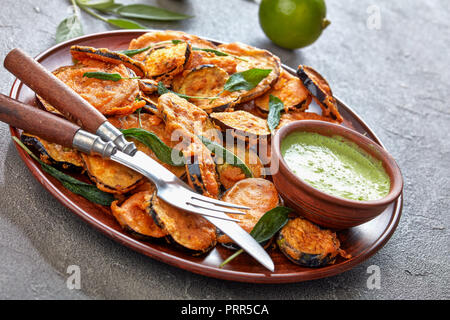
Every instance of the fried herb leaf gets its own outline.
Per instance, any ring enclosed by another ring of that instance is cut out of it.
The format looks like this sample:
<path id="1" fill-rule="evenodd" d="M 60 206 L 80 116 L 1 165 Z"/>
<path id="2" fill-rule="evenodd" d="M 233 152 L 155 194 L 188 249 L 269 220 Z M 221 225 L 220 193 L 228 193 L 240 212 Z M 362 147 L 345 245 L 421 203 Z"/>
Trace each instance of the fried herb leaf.
<path id="1" fill-rule="evenodd" d="M 180 159 L 180 162 L 173 161 L 172 156 L 172 152 L 176 152 L 164 143 L 158 136 L 151 132 L 141 128 L 131 128 L 127 129 L 121 130 L 125 137 L 129 137 L 135 139 L 139 141 L 151 149 L 159 160 L 167 164 L 174 166 L 181 166 L 185 165 L 183 156 L 180 151 L 177 155 L 178 159 Z"/>
<path id="2" fill-rule="evenodd" d="M 292 209 L 286 207 L 278 206 L 266 212 L 259 220 L 256 224 L 253 229 L 250 233 L 254 239 L 260 243 L 268 240 L 274 236 L 288 221 L 288 213 L 292 211 Z M 242 249 L 240 249 L 221 263 L 219 267 L 221 268 L 245 251 Z"/>
<path id="3" fill-rule="evenodd" d="M 120 74 L 116 73 L 96 72 L 87 72 L 83 74 L 83 77 L 100 79 L 101 80 L 108 80 L 116 82 L 123 79 L 140 79 L 140 77 L 122 77 Z"/>
<path id="4" fill-rule="evenodd" d="M 242 90 L 250 90 L 254 88 L 265 78 L 269 75 L 272 70 L 270 69 L 262 69 L 254 68 L 241 72 L 232 74 L 228 79 L 224 86 L 224 90 L 231 92 Z"/>
<path id="5" fill-rule="evenodd" d="M 133 4 L 131 5 L 124 5 L 114 10 L 114 12 L 124 17 L 133 18 L 143 19 L 148 20 L 169 21 L 184 20 L 193 17 L 188 15 L 178 13 L 165 9 L 143 4 Z"/>
<path id="6" fill-rule="evenodd" d="M 273 132 L 279 124 L 280 120 L 281 111 L 284 110 L 284 104 L 278 97 L 271 95 L 269 97 L 269 111 L 267 121 L 268 126 L 271 132 Z"/>
<path id="7" fill-rule="evenodd" d="M 62 183 L 63 186 L 72 192 L 81 196 L 92 202 L 102 205 L 108 206 L 115 200 L 113 195 L 105 192 L 99 189 L 94 185 L 83 182 L 64 173 L 45 163 L 35 156 L 17 137 L 13 137 L 14 141 L 20 146 L 34 159 L 39 162 L 43 170 L 49 174 Z"/>
<path id="8" fill-rule="evenodd" d="M 202 51 L 206 52 L 213 53 L 217 56 L 231 56 L 235 58 L 243 61 L 247 62 L 249 61 L 238 56 L 233 55 L 217 50 L 209 48 L 204 48 L 192 47 L 192 50 L 195 51 Z"/>
<path id="9" fill-rule="evenodd" d="M 254 176 L 251 171 L 243 161 L 236 155 L 222 146 L 202 136 L 199 136 L 203 143 L 211 152 L 215 153 L 216 158 L 221 159 L 226 163 L 236 167 L 239 167 L 244 173 L 247 178 Z"/>

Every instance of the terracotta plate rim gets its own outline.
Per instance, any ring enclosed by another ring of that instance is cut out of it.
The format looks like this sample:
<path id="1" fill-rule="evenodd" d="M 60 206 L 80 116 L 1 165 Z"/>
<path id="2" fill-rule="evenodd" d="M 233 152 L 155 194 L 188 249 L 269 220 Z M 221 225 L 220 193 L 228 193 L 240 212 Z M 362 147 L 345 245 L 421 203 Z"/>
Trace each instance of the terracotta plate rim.
<path id="1" fill-rule="evenodd" d="M 403 194 L 394 202 L 391 217 L 383 233 L 369 246 L 355 257 L 339 263 L 320 268 L 313 268 L 303 271 L 279 274 L 274 274 L 267 272 L 251 273 L 224 269 L 188 260 L 150 247 L 133 238 L 126 233 L 117 231 L 91 216 L 68 197 L 45 176 L 42 170 L 28 155 L 24 150 L 14 143 L 19 155 L 34 176 L 56 199 L 83 220 L 96 229 L 114 240 L 138 252 L 165 263 L 191 272 L 218 279 L 254 283 L 288 283 L 299 282 L 333 276 L 349 270 L 369 258 L 385 245 L 394 232 L 400 220 L 403 203 Z M 118 34 L 132 34 L 136 36 L 153 30 L 116 30 L 86 35 L 60 43 L 42 52 L 35 57 L 38 61 L 46 57 L 67 44 L 102 37 Z M 365 131 L 371 134 L 374 138 L 373 140 L 385 148 L 379 139 L 357 113 L 336 97 L 337 102 L 358 121 Z M 23 84 L 16 78 L 10 92 L 10 97 L 16 98 Z M 18 129 L 10 126 L 11 136 L 20 137 Z M 283 68 L 291 72 L 296 72 L 291 68 L 283 64 Z M 205 37 L 201 38 L 218 43 L 222 42 Z"/>

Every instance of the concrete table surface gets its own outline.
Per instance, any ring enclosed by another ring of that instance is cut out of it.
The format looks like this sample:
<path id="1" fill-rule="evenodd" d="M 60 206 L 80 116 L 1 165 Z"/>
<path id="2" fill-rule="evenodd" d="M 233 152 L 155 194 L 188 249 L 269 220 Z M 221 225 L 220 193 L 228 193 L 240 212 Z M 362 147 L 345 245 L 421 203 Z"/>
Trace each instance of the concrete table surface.
<path id="1" fill-rule="evenodd" d="M 405 179 L 403 214 L 398 228 L 388 243 L 375 255 L 350 271 L 334 277 L 302 283 L 283 285 L 257 285 L 227 282 L 196 275 L 153 260 L 128 249 L 105 237 L 84 223 L 55 199 L 36 181 L 18 156 L 6 125 L 0 123 L 0 298 L 53 299 L 320 299 L 450 299 L 449 223 L 450 195 L 450 113 L 447 99 L 450 93 L 450 6 L 448 1 L 412 1 L 328 0 L 328 17 L 333 22 L 315 44 L 305 49 L 290 51 L 276 47 L 264 35 L 258 24 L 257 3 L 245 0 L 211 1 L 200 0 L 170 1 L 140 1 L 195 15 L 194 19 L 172 23 L 148 23 L 151 28 L 175 29 L 228 42 L 239 41 L 273 51 L 288 65 L 294 67 L 301 63 L 313 66 L 327 77 L 335 94 L 357 111 L 380 138 L 399 163 Z M 56 26 L 69 12 L 69 1 L 53 0 L 0 0 L 0 61 L 13 47 L 20 47 L 34 56 L 53 45 Z M 79 265 L 81 273 L 81 289 L 68 290 L 66 283 L 68 265 Z M 82 13 L 85 34 L 109 30 L 109 26 Z M 380 288 L 370 289 L 367 284 L 371 264 L 380 267 Z M 8 94 L 14 78 L 0 66 L 0 93 Z M 367 22 L 374 10 L 380 10 L 380 29 L 370 27 Z"/>

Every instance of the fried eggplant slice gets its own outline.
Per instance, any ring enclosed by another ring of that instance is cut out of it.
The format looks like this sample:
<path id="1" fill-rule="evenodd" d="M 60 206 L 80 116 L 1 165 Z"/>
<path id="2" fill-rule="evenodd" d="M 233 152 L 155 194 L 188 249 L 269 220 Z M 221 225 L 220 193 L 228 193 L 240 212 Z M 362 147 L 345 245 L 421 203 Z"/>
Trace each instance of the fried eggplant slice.
<path id="1" fill-rule="evenodd" d="M 258 221 L 265 213 L 279 205 L 279 195 L 273 183 L 268 180 L 260 178 L 248 178 L 238 182 L 224 194 L 221 200 L 227 202 L 250 207 L 251 209 L 246 211 L 246 215 L 228 214 L 231 217 L 239 220 L 238 224 L 247 232 L 251 232 Z M 218 238 L 218 242 L 224 244 L 228 244 L 233 242 L 227 235 L 221 234 Z"/>
<path id="2" fill-rule="evenodd" d="M 335 233 L 327 229 L 323 229 L 304 218 L 298 217 L 289 221 L 281 230 L 277 239 L 277 243 L 280 249 L 288 259 L 297 264 L 307 267 L 319 267 L 334 263 L 338 254 L 345 258 L 351 258 L 344 250 L 340 249 L 340 243 Z"/>
<path id="3" fill-rule="evenodd" d="M 170 79 L 175 75 L 183 71 L 184 67 L 189 60 L 191 52 L 191 46 L 187 41 L 175 44 L 171 44 L 160 46 L 150 49 L 144 61 L 146 77 L 160 81 L 166 79 Z"/>
<path id="4" fill-rule="evenodd" d="M 253 68 L 266 69 L 272 69 L 271 73 L 265 78 L 254 88 L 248 91 L 240 91 L 240 103 L 246 102 L 252 100 L 268 91 L 273 84 L 278 80 L 281 70 L 281 63 L 279 58 L 268 51 L 260 49 L 240 43 L 231 43 L 227 44 L 219 45 L 218 48 L 220 51 L 240 57 L 247 61 L 238 60 L 238 63 L 236 67 L 236 72 L 242 72 Z"/>
<path id="5" fill-rule="evenodd" d="M 244 146 L 238 145 L 240 144 L 236 144 L 231 147 L 227 147 L 228 150 L 232 152 L 240 159 L 245 163 L 250 170 L 254 178 L 264 178 L 264 167 L 256 152 Z M 222 185 L 226 190 L 234 186 L 237 182 L 242 180 L 246 178 L 244 171 L 240 168 L 231 164 L 225 162 L 217 165 L 217 171 L 219 176 L 219 180 Z"/>
<path id="6" fill-rule="evenodd" d="M 154 220 L 168 235 L 169 239 L 188 250 L 195 255 L 201 254 L 206 252 L 213 248 L 216 244 L 217 239 L 216 234 L 216 228 L 202 216 L 185 211 L 180 210 L 174 207 L 160 199 L 154 194 L 151 203 L 147 210 L 152 216 Z"/>
<path id="7" fill-rule="evenodd" d="M 83 167 L 83 163 L 80 154 L 76 149 L 64 147 L 58 144 L 49 142 L 39 137 L 25 133 L 21 133 L 21 141 L 26 145 L 30 147 L 38 153 L 41 160 L 49 165 L 57 167 L 61 169 L 77 171 L 81 171 Z"/>
<path id="8" fill-rule="evenodd" d="M 176 137 L 178 144 L 174 147 L 181 151 L 187 163 L 186 168 L 188 175 L 188 183 L 195 189 L 207 196 L 217 198 L 219 191 L 219 184 L 217 178 L 215 163 L 208 148 L 203 144 L 198 135 L 204 136 L 210 140 L 217 141 L 217 131 L 210 121 L 206 112 L 185 100 L 172 93 L 163 94 L 159 99 L 158 108 L 163 116 L 168 134 L 172 137 Z"/>
<path id="9" fill-rule="evenodd" d="M 266 137 L 270 135 L 270 132 L 266 120 L 258 117 L 248 112 L 241 110 L 230 112 L 223 112 L 211 113 L 210 116 L 213 120 L 215 124 L 219 126 L 223 131 L 229 130 L 233 130 L 237 136 L 249 137 Z"/>
<path id="10" fill-rule="evenodd" d="M 54 71 L 55 76 L 65 83 L 104 115 L 122 115 L 129 114 L 142 107 L 146 103 L 137 99 L 140 92 L 138 83 L 136 79 L 126 79 L 115 81 L 84 77 L 85 72 L 96 72 L 117 73 L 126 78 L 131 76 L 130 72 L 123 64 L 115 65 L 92 59 L 87 59 L 73 66 L 62 67 Z M 55 109 L 40 99 L 47 110 L 52 111 Z"/>
<path id="11" fill-rule="evenodd" d="M 196 50 L 191 51 L 191 57 L 188 63 L 186 64 L 184 72 L 188 72 L 203 65 L 214 65 L 226 71 L 228 75 L 230 75 L 236 72 L 236 68 L 239 60 L 234 57 L 230 56 L 217 56 L 215 53 Z"/>
<path id="12" fill-rule="evenodd" d="M 122 64 L 133 71 L 137 76 L 144 77 L 145 75 L 145 67 L 142 62 L 133 59 L 124 54 L 117 52 L 112 51 L 106 48 L 96 48 L 87 46 L 83 46 L 73 45 L 70 50 L 72 56 L 75 60 L 82 61 L 92 59 L 99 60 L 111 64 L 119 65 Z"/>
<path id="13" fill-rule="evenodd" d="M 337 121 L 332 119 L 332 118 L 319 115 L 315 113 L 298 111 L 290 111 L 282 114 L 280 118 L 280 122 L 278 126 L 277 125 L 277 129 L 279 129 L 285 125 L 294 121 L 305 120 L 317 120 L 330 122 L 337 123 Z"/>
<path id="14" fill-rule="evenodd" d="M 299 111 L 305 111 L 311 101 L 311 96 L 309 92 L 305 87 L 298 77 L 292 75 L 283 69 L 279 78 L 272 88 L 263 95 L 255 99 L 255 105 L 265 112 L 269 112 L 269 100 L 270 94 L 277 97 L 283 102 L 286 112 L 290 109 L 295 109 Z"/>
<path id="15" fill-rule="evenodd" d="M 316 71 L 312 68 L 304 65 L 300 65 L 297 70 L 297 74 L 300 79 L 303 83 L 306 88 L 312 95 L 315 101 L 318 103 L 322 110 L 322 115 L 331 118 L 339 123 L 343 122 L 343 119 L 338 110 L 337 105 L 336 99 L 333 97 L 331 89 L 327 81 Z"/>
<path id="16" fill-rule="evenodd" d="M 111 212 L 123 229 L 142 239 L 161 238 L 166 236 L 167 232 L 160 228 L 154 221 L 151 215 L 148 214 L 147 209 L 151 204 L 150 202 L 154 192 L 154 188 L 147 191 L 142 191 L 134 194 L 126 200 L 119 206 L 118 201 L 114 201 L 111 205 Z"/>
<path id="17" fill-rule="evenodd" d="M 214 97 L 219 96 L 219 98 L 214 100 L 200 99 L 189 99 L 191 103 L 205 110 L 219 112 L 231 107 L 239 101 L 239 94 L 231 92 L 223 92 L 224 86 L 229 77 L 227 72 L 220 68 L 211 64 L 199 66 L 192 70 L 174 79 L 172 83 L 173 90 L 178 93 L 195 97 Z"/>

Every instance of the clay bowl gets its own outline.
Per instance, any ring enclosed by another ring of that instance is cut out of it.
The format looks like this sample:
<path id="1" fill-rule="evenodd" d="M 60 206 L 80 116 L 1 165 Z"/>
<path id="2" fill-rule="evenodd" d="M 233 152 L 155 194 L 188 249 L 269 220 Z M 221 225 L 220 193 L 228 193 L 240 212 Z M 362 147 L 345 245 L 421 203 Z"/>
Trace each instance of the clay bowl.
<path id="1" fill-rule="evenodd" d="M 357 226 L 375 218 L 400 196 L 403 186 L 403 179 L 399 168 L 392 156 L 383 148 L 375 142 L 353 130 L 340 125 L 322 121 L 304 120 L 293 122 L 281 128 L 274 136 L 272 142 L 272 176 L 276 187 L 286 204 L 308 219 L 324 227 L 339 230 Z M 294 131 L 304 131 L 313 132 L 327 136 L 340 136 L 354 143 L 376 159 L 380 160 L 391 180 L 391 189 L 387 196 L 379 200 L 363 201 L 350 200 L 325 193 L 309 185 L 291 171 L 282 157 L 280 147 L 282 139 Z"/>

